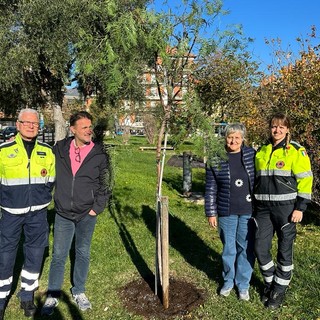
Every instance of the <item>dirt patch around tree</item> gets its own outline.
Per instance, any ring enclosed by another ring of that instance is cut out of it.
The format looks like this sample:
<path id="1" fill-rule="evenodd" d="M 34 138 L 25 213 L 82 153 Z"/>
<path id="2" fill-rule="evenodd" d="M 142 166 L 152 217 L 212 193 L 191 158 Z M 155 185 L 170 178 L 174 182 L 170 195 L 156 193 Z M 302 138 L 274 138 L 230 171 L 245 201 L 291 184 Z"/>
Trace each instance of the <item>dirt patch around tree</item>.
<path id="1" fill-rule="evenodd" d="M 119 290 L 121 298 L 126 309 L 133 314 L 142 316 L 146 319 L 173 319 L 176 317 L 184 318 L 182 317 L 190 318 L 190 313 L 195 309 L 204 303 L 206 299 L 206 295 L 205 291 L 197 288 L 192 284 L 184 280 L 180 279 L 170 278 L 169 283 L 169 307 L 165 310 L 159 297 L 154 294 L 154 278 L 150 278 L 148 279 L 139 279 L 131 282 Z M 158 295 L 161 296 L 161 289 L 158 290 Z"/>

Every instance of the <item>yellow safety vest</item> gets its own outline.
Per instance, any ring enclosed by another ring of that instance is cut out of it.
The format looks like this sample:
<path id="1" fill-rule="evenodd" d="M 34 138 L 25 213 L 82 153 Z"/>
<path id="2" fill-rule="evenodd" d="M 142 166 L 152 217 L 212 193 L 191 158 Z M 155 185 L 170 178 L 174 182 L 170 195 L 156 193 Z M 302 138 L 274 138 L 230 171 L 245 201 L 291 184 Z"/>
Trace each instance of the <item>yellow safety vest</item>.
<path id="1" fill-rule="evenodd" d="M 55 177 L 55 157 L 50 146 L 48 144 L 37 141 L 36 142 L 30 158 L 29 159 L 20 134 L 18 133 L 14 141 L 7 142 L 0 145 L 0 205 L 3 210 L 13 214 L 21 214 L 42 209 L 48 206 L 52 198 L 51 193 Z"/>
<path id="2" fill-rule="evenodd" d="M 310 160 L 304 147 L 293 141 L 287 146 L 284 141 L 274 148 L 272 144 L 262 146 L 257 152 L 255 160 L 256 180 L 255 195 L 255 199 L 259 201 L 274 202 L 279 204 L 283 204 L 296 202 L 297 197 L 302 204 L 300 208 L 296 208 L 303 211 L 306 207 L 306 203 L 311 202 L 311 197 L 313 177 L 311 167 Z"/>

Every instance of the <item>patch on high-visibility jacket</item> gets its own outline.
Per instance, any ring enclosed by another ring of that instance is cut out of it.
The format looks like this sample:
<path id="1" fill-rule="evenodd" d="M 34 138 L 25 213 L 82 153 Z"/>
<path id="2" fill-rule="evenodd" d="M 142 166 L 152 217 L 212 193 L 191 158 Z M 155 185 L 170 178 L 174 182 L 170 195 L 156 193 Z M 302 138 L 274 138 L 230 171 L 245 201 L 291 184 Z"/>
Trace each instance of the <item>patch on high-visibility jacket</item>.
<path id="1" fill-rule="evenodd" d="M 44 177 L 47 175 L 47 170 L 46 169 L 42 169 L 41 172 L 41 176 Z"/>
<path id="2" fill-rule="evenodd" d="M 10 158 L 14 158 L 18 155 L 16 154 L 10 154 L 6 157 Z"/>
<path id="3" fill-rule="evenodd" d="M 307 156 L 307 154 L 305 150 L 302 150 L 301 152 L 302 156 Z"/>
<path id="4" fill-rule="evenodd" d="M 43 158 L 44 157 L 46 156 L 46 152 L 42 151 L 37 151 L 37 155 Z"/>
<path id="5" fill-rule="evenodd" d="M 276 167 L 279 169 L 284 167 L 285 165 L 284 161 L 279 161 L 276 163 Z"/>

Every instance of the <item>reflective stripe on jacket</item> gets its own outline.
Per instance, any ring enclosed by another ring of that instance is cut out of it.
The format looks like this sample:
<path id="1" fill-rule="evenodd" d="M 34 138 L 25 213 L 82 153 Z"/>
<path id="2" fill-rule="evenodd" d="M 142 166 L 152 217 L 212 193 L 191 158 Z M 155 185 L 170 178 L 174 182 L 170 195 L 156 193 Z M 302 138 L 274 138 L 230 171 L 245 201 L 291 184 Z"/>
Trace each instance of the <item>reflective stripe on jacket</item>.
<path id="1" fill-rule="evenodd" d="M 304 211 L 307 205 L 311 200 L 312 183 L 313 177 L 309 158 L 304 147 L 293 141 L 286 147 L 284 140 L 275 147 L 271 144 L 263 145 L 257 152 L 255 161 L 256 173 L 256 185 L 254 194 L 255 200 L 277 205 L 284 204 L 296 203 L 295 208 L 299 210 Z"/>
<path id="2" fill-rule="evenodd" d="M 36 142 L 30 158 L 29 159 L 20 134 L 18 133 L 14 141 L 7 142 L 0 145 L 0 205 L 3 210 L 13 214 L 21 214 L 42 209 L 48 206 L 52 198 L 51 192 L 55 178 L 55 158 L 50 146 L 45 143 L 37 141 Z"/>

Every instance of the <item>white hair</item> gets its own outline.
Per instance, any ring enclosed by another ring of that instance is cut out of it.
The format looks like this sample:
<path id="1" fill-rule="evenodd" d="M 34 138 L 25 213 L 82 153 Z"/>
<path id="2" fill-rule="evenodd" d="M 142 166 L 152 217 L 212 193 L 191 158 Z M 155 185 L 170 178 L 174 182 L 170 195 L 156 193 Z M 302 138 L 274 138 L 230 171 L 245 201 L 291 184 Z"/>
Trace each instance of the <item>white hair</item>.
<path id="1" fill-rule="evenodd" d="M 246 133 L 246 129 L 245 126 L 241 123 L 235 123 L 231 124 L 228 124 L 225 129 L 224 133 L 226 138 L 229 134 L 236 132 L 240 132 L 241 135 L 243 140 L 245 140 Z"/>
<path id="2" fill-rule="evenodd" d="M 39 114 L 37 110 L 30 108 L 24 108 L 26 109 L 22 109 L 19 113 L 18 118 L 18 120 L 20 120 L 23 114 L 28 113 L 35 114 L 39 120 Z"/>

